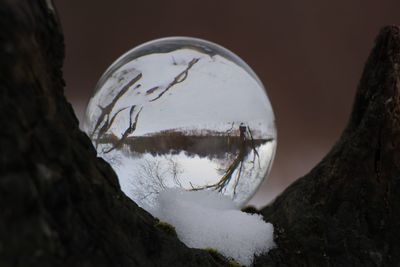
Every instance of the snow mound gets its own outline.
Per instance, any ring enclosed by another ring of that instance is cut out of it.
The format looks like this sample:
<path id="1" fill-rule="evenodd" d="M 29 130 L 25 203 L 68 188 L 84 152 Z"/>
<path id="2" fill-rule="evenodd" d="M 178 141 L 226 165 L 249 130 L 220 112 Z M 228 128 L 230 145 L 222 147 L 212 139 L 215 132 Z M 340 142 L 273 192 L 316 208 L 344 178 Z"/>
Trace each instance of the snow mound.
<path id="1" fill-rule="evenodd" d="M 246 266 L 250 266 L 255 255 L 259 255 L 268 251 L 275 246 L 273 239 L 273 225 L 263 221 L 262 216 L 249 214 L 240 211 L 229 198 L 213 191 L 186 191 L 179 189 L 168 189 L 160 193 L 157 207 L 149 211 L 156 217 L 174 226 L 178 235 L 179 239 L 189 247 L 196 248 L 211 248 L 215 249 L 224 256 L 235 260 L 239 263 Z"/>

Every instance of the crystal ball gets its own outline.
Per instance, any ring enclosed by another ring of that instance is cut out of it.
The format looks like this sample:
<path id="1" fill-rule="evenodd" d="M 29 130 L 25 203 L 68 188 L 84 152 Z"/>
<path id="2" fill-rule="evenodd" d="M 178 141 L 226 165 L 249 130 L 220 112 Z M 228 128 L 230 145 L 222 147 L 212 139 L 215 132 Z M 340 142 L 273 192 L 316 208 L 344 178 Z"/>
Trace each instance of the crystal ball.
<path id="1" fill-rule="evenodd" d="M 222 46 L 200 39 L 184 37 L 170 37 L 156 40 L 143 44 L 129 51 L 116 60 L 101 77 L 87 106 L 82 128 L 90 137 L 99 155 L 108 161 L 118 175 L 121 187 L 127 196 L 143 207 L 153 207 L 159 193 L 168 188 L 181 188 L 188 191 L 213 190 L 229 197 L 239 206 L 243 206 L 254 194 L 270 170 L 276 147 L 276 132 L 274 114 L 263 84 L 250 67 L 236 55 Z"/>

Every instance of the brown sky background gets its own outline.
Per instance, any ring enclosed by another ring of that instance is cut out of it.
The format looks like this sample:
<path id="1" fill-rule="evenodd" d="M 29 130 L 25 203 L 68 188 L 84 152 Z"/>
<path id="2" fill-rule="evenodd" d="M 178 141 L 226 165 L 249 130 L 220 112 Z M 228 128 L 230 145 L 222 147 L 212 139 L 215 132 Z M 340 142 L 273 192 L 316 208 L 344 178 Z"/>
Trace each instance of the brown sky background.
<path id="1" fill-rule="evenodd" d="M 68 99 L 73 105 L 78 118 L 82 117 L 86 104 L 98 79 L 110 64 L 123 53 L 139 44 L 157 38 L 169 36 L 190 36 L 206 39 L 222 45 L 236 53 L 250 65 L 264 83 L 275 112 L 278 134 L 278 146 L 275 161 L 270 175 L 250 203 L 259 207 L 265 205 L 293 181 L 305 174 L 322 159 L 338 138 L 347 121 L 362 68 L 372 47 L 376 35 L 383 25 L 400 24 L 400 0 L 374 1 L 367 0 L 347 1 L 304 1 L 296 0 L 280 1 L 258 0 L 203 0 L 199 1 L 185 0 L 115 0 L 111 1 L 89 0 L 55 0 L 65 34 L 66 54 L 64 72 L 67 85 L 65 92 Z"/>

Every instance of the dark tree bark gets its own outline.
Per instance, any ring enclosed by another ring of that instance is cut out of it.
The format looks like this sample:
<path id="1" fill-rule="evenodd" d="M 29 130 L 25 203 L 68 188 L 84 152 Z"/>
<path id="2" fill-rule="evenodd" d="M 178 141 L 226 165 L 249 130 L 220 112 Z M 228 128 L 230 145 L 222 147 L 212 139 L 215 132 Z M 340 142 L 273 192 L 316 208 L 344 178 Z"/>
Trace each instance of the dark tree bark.
<path id="1" fill-rule="evenodd" d="M 0 266 L 228 266 L 227 260 L 201 250 L 189 249 L 175 237 L 156 227 L 157 220 L 136 205 L 121 192 L 116 175 L 108 164 L 96 156 L 96 152 L 88 137 L 79 130 L 77 120 L 63 94 L 64 83 L 61 70 L 64 56 L 63 36 L 54 10 L 47 0 L 2 0 L 0 4 Z M 308 174 L 293 184 L 271 205 L 261 211 L 267 221 L 273 222 L 276 230 L 275 239 L 279 247 L 256 259 L 255 266 L 395 266 L 400 264 L 400 197 L 396 194 L 400 189 L 400 103 L 399 90 L 400 38 L 399 27 L 385 27 L 378 37 L 360 83 L 349 125 L 330 153 Z"/>
<path id="2" fill-rule="evenodd" d="M 225 264 L 223 258 L 218 262 L 205 251 L 189 249 L 175 237 L 167 234 L 155 226 L 157 221 L 125 196 L 120 190 L 117 178 L 111 167 L 100 158 L 96 158 L 96 152 L 87 136 L 79 130 L 77 120 L 63 93 L 64 83 L 61 70 L 64 56 L 63 37 L 53 8 L 48 5 L 49 1 L 10 0 L 0 2 L 0 266 L 187 266 L 221 266 Z"/>
<path id="3" fill-rule="evenodd" d="M 358 88 L 352 113 L 349 123 L 339 140 L 326 157 L 308 174 L 298 180 L 288 188 L 269 206 L 262 210 L 262 214 L 275 225 L 278 248 L 266 255 L 258 258 L 256 266 L 400 266 L 400 52 L 400 32 L 398 27 L 390 26 L 382 29 L 376 40 L 375 46 L 367 62 Z"/>

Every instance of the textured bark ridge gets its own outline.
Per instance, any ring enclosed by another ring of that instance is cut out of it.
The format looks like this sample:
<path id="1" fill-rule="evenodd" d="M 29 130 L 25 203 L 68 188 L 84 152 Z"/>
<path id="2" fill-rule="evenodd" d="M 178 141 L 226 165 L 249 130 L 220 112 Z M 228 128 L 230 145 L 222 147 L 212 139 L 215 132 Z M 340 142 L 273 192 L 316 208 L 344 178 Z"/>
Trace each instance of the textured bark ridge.
<path id="1" fill-rule="evenodd" d="M 400 32 L 398 27 L 390 26 L 382 29 L 376 40 L 375 46 L 366 64 L 357 92 L 353 110 L 349 123 L 338 142 L 327 156 L 308 174 L 298 180 L 288 188 L 269 206 L 262 210 L 262 214 L 275 225 L 278 248 L 257 259 L 256 266 L 400 266 L 400 68 Z"/>
<path id="2" fill-rule="evenodd" d="M 0 1 L 0 266 L 154 266 L 222 266 L 227 263 L 222 259 L 215 259 L 206 252 L 187 248 L 176 238 L 156 227 L 157 221 L 131 201 L 121 192 L 116 175 L 107 163 L 96 157 L 96 152 L 87 136 L 78 129 L 78 122 L 70 106 L 66 101 L 63 94 L 62 66 L 64 54 L 63 37 L 53 10 L 48 1 L 12 0 Z"/>
<path id="3" fill-rule="evenodd" d="M 201 250 L 188 249 L 169 231 L 163 231 L 155 219 L 123 195 L 119 187 L 117 177 L 108 164 L 98 157 L 88 137 L 79 130 L 77 120 L 63 94 L 62 66 L 64 54 L 63 38 L 55 12 L 49 0 L 0 0 L 0 242 L 0 266 L 223 266 L 229 266 L 226 260 Z M 398 27 L 385 27 L 379 35 L 361 80 L 349 125 L 330 153 L 310 173 L 293 184 L 271 205 L 262 210 L 265 218 L 275 224 L 277 248 L 268 254 L 256 258 L 255 266 L 397 266 L 400 262 L 400 195 L 400 122 L 399 74 L 400 52 L 400 35 Z"/>

